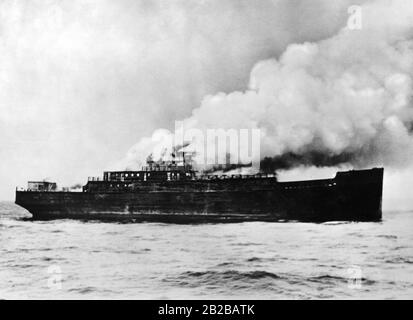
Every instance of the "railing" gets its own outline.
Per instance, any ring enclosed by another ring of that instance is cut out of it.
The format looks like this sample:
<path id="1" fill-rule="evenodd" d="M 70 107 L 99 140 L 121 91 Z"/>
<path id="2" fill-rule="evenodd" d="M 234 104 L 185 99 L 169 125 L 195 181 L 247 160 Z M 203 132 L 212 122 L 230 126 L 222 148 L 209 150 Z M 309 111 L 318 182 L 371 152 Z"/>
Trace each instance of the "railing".
<path id="1" fill-rule="evenodd" d="M 102 181 L 104 180 L 100 177 L 88 177 L 88 181 Z"/>
<path id="2" fill-rule="evenodd" d="M 84 190 L 82 189 L 72 189 L 68 187 L 62 187 L 61 189 L 49 190 L 38 190 L 23 188 L 16 188 L 16 191 L 21 192 L 26 192 L 47 193 L 66 193 L 64 192 L 77 193 L 84 192 Z"/>
<path id="3" fill-rule="evenodd" d="M 153 165 L 151 166 L 144 166 L 142 167 L 142 171 L 188 171 L 192 170 L 192 165 Z"/>
<path id="4" fill-rule="evenodd" d="M 240 175 L 242 174 L 234 175 L 202 175 L 196 178 L 196 179 L 205 180 L 215 180 L 234 179 L 248 179 L 267 178 L 276 178 L 276 174 L 266 174 L 260 173 L 262 174 L 246 175 Z"/>

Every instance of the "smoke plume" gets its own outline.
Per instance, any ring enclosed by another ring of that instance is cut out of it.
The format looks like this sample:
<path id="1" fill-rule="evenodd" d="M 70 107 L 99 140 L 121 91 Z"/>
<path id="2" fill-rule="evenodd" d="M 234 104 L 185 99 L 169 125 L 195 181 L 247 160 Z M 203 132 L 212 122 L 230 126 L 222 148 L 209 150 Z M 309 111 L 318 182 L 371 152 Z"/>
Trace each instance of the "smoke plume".
<path id="1" fill-rule="evenodd" d="M 73 185 L 69 188 L 72 190 L 81 189 L 83 185 L 82 183 L 77 183 Z"/>
<path id="2" fill-rule="evenodd" d="M 260 155 L 266 170 L 286 169 L 299 166 L 330 166 L 346 164 L 356 167 L 379 165 L 399 167 L 409 164 L 413 148 L 412 130 L 413 126 L 412 90 L 413 64 L 413 6 L 407 1 L 377 0 L 362 6 L 362 29 L 353 31 L 345 26 L 334 36 L 321 41 L 292 44 L 277 58 L 258 62 L 251 71 L 248 90 L 243 92 L 221 93 L 204 97 L 199 108 L 194 109 L 191 116 L 183 121 L 185 128 L 195 128 L 203 130 L 210 128 L 235 129 L 261 129 Z M 175 136 L 169 131 L 162 129 L 155 132 L 152 137 L 144 138 L 129 150 L 127 157 L 121 164 L 125 167 L 132 168 L 142 165 L 149 153 L 155 158 L 162 158 Z M 192 145 L 196 152 L 197 142 L 193 141 Z"/>

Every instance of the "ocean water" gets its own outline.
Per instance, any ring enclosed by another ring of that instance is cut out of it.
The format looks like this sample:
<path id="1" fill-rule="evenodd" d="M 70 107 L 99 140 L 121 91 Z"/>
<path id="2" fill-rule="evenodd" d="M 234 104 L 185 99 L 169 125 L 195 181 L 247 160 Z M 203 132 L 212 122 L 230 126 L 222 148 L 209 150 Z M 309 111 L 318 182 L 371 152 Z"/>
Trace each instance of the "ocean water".
<path id="1" fill-rule="evenodd" d="M 27 221 L 28 213 L 12 203 L 2 202 L 0 206 L 0 299 L 94 299 L 98 298 L 121 299 L 340 299 L 413 299 L 413 212 L 385 212 L 383 223 L 262 223 L 258 222 L 229 224 L 180 225 L 153 223 L 133 223 L 127 224 L 100 222 L 85 222 L 72 220 L 40 221 Z"/>

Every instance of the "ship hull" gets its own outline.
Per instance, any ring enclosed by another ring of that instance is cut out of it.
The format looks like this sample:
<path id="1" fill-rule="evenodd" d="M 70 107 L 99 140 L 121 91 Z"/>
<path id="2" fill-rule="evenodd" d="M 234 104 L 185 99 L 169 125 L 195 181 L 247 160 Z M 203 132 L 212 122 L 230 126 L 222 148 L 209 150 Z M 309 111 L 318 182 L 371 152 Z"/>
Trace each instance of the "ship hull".
<path id="1" fill-rule="evenodd" d="M 382 217 L 381 203 L 382 195 L 383 169 L 374 169 L 359 171 L 351 171 L 339 174 L 333 179 L 293 182 L 276 182 L 244 181 L 208 182 L 207 186 L 198 181 L 194 186 L 187 181 L 182 189 L 161 188 L 160 186 L 129 191 L 109 192 L 50 192 L 16 191 L 16 204 L 25 208 L 32 214 L 34 219 L 73 219 L 131 221 L 138 222 L 146 221 L 176 223 L 229 222 L 256 221 L 297 221 L 314 222 L 337 221 L 380 221 Z"/>

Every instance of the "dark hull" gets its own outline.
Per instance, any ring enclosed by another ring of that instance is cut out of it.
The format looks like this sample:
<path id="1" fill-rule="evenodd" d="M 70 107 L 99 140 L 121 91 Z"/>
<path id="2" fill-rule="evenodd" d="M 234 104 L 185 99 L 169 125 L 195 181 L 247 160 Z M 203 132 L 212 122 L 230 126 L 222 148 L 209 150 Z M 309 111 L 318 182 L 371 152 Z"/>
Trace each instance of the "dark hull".
<path id="1" fill-rule="evenodd" d="M 283 183 L 262 179 L 243 181 L 243 179 L 211 182 L 186 182 L 180 186 L 175 183 L 175 188 L 151 184 L 134 191 L 104 192 L 42 192 L 16 191 L 16 203 L 31 212 L 34 219 L 60 219 L 65 218 L 128 221 L 143 221 L 183 223 L 260 221 L 275 221 L 292 220 L 312 222 L 339 221 L 380 221 L 382 216 L 381 208 L 382 194 L 383 168 L 369 170 L 338 173 L 334 179 Z"/>

